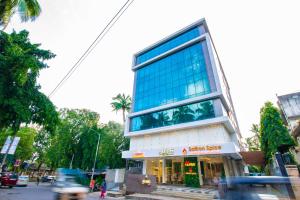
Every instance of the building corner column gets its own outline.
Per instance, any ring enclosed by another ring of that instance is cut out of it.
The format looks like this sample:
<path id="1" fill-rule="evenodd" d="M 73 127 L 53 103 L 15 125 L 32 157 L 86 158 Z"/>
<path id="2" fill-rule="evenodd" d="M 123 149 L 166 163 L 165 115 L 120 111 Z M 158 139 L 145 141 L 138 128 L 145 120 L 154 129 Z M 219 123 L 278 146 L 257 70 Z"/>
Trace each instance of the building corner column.
<path id="1" fill-rule="evenodd" d="M 166 172 L 165 174 L 166 168 L 166 160 L 164 159 L 162 159 L 162 183 L 165 184 L 166 184 Z"/>
<path id="2" fill-rule="evenodd" d="M 231 175 L 230 170 L 229 161 L 227 157 L 223 157 L 223 165 L 225 173 L 226 179 L 226 180 L 228 187 L 231 187 L 230 182 L 229 183 L 228 179 Z"/>
<path id="3" fill-rule="evenodd" d="M 231 161 L 233 168 L 234 176 L 239 176 L 239 174 L 236 164 L 237 164 L 235 160 L 231 159 Z"/>
<path id="4" fill-rule="evenodd" d="M 147 160 L 145 160 L 147 159 L 143 160 L 143 163 L 142 174 L 145 175 L 147 174 L 147 169 L 146 171 L 147 167 Z"/>
<path id="5" fill-rule="evenodd" d="M 199 183 L 201 187 L 203 184 L 203 176 L 201 172 L 201 163 L 199 162 L 201 162 L 199 158 L 200 157 L 197 157 L 198 169 L 199 179 Z"/>

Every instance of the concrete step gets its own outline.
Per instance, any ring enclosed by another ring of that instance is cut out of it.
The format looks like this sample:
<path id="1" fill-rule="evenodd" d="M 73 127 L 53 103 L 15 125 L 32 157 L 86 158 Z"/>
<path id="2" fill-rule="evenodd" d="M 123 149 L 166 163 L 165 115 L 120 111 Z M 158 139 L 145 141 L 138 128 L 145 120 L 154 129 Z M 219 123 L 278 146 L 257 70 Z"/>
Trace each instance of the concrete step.
<path id="1" fill-rule="evenodd" d="M 151 193 L 151 194 L 155 195 L 171 197 L 187 199 L 204 200 L 213 199 L 217 199 L 217 195 L 215 194 L 196 193 L 185 192 L 177 191 L 155 191 Z"/>
<path id="2" fill-rule="evenodd" d="M 119 197 L 123 197 L 124 196 L 121 192 L 117 191 L 107 191 L 107 196 L 112 197 L 118 198 Z"/>
<path id="3" fill-rule="evenodd" d="M 178 198 L 163 196 L 156 195 L 150 194 L 139 194 L 135 193 L 137 194 L 126 195 L 125 198 L 125 199 L 138 200 L 185 200 L 185 198 Z"/>

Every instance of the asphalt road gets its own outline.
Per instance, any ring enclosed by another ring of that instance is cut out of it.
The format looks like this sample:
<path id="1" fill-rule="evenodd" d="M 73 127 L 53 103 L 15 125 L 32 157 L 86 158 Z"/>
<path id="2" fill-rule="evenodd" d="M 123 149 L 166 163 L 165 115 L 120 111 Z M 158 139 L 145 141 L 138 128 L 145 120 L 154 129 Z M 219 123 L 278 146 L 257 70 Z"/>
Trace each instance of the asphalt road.
<path id="1" fill-rule="evenodd" d="M 10 189 L 5 187 L 0 188 L 0 200 L 55 200 L 55 194 L 52 190 L 52 186 L 48 183 L 42 183 L 38 186 L 34 183 L 28 183 L 30 184 L 26 187 L 15 187 Z M 87 200 L 99 200 L 99 194 L 97 193 L 93 193 L 88 195 Z M 110 198 L 106 198 L 104 199 L 111 200 L 111 198 Z"/>

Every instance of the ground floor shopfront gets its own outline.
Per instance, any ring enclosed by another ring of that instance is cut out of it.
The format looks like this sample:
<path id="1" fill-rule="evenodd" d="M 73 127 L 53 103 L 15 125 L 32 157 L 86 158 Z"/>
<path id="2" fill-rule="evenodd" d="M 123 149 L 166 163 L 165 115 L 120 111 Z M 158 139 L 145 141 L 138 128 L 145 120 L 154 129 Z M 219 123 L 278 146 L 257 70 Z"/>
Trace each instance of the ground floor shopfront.
<path id="1" fill-rule="evenodd" d="M 199 156 L 197 157 L 176 157 L 144 159 L 143 162 L 143 174 L 151 175 L 155 176 L 158 184 L 177 184 L 190 186 L 209 185 L 216 185 L 220 179 L 229 176 L 237 176 L 242 174 L 240 162 L 229 157 L 217 156 Z"/>
<path id="2" fill-rule="evenodd" d="M 123 158 L 133 160 L 140 161 L 143 174 L 155 176 L 158 184 L 182 184 L 188 186 L 215 185 L 220 178 L 226 177 L 243 175 L 242 157 L 239 153 L 239 148 L 232 142 L 226 142 L 228 143 L 223 143 L 204 145 L 199 145 L 175 147 L 168 147 L 160 149 L 145 149 L 126 151 L 122 153 Z"/>

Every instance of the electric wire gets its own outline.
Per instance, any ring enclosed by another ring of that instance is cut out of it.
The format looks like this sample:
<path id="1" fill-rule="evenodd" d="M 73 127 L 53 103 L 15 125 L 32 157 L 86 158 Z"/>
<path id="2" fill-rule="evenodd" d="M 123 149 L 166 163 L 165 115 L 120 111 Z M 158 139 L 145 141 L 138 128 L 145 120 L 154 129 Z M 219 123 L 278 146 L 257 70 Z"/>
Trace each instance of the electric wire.
<path id="1" fill-rule="evenodd" d="M 70 69 L 67 73 L 56 86 L 50 93 L 48 96 L 49 98 L 55 94 L 71 76 L 81 64 L 85 59 L 91 52 L 99 43 L 109 31 L 115 24 L 134 1 L 135 0 L 127 0 L 123 5 L 108 23 L 102 30 L 98 35 L 96 38 L 82 55 L 77 61 Z"/>

